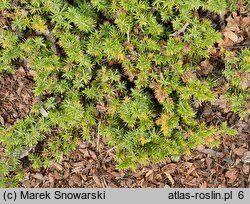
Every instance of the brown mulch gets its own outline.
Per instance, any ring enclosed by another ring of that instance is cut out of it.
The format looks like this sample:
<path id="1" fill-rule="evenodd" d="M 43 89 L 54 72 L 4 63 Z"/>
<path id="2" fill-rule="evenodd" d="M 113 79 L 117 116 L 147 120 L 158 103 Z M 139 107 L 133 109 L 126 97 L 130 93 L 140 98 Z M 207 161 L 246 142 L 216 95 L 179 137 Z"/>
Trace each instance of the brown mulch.
<path id="1" fill-rule="evenodd" d="M 34 103 L 34 97 L 33 90 L 34 82 L 30 73 L 23 68 L 24 67 L 20 67 L 14 74 L 1 74 L 0 79 L 0 126 L 10 127 L 12 125 L 18 120 L 25 117 L 29 112 L 31 107 Z"/>
<path id="2" fill-rule="evenodd" d="M 77 150 L 73 151 L 70 155 L 64 157 L 61 162 L 55 163 L 48 169 L 41 171 L 30 171 L 27 176 L 25 181 L 20 184 L 20 187 L 30 188 L 35 187 L 57 187 L 61 188 L 66 187 L 84 187 L 89 188 L 93 187 L 114 188 L 138 188 L 185 187 L 197 188 L 216 187 L 250 187 L 249 164 L 244 163 L 244 155 L 248 149 L 248 136 L 243 128 L 240 136 L 231 138 L 227 137 L 222 138 L 222 143 L 220 148 L 215 149 L 203 148 L 196 150 L 189 156 L 183 156 L 177 163 L 168 158 L 161 164 L 154 164 L 139 168 L 136 172 L 128 171 L 119 171 L 115 169 L 115 165 L 113 149 L 109 149 L 104 141 L 98 142 L 100 144 L 99 153 L 96 149 L 97 141 L 93 144 L 82 143 Z M 249 127 L 250 124 L 239 122 L 238 126 L 243 127 Z"/>
<path id="3" fill-rule="evenodd" d="M 28 71 L 21 67 L 13 74 L 1 74 L 0 77 L 0 127 L 11 127 L 16 121 L 21 119 L 25 117 L 29 112 L 31 108 L 35 101 L 35 99 L 33 91 L 34 87 L 34 83 L 32 75 L 32 71 Z M 0 158 L 3 153 L 4 149 L 0 142 Z"/>
<path id="4" fill-rule="evenodd" d="M 35 98 L 33 93 L 33 89 L 34 83 L 32 75 L 32 71 L 28 71 L 21 67 L 13 74 L 1 74 L 0 77 L 0 127 L 4 127 L 7 128 L 12 126 L 16 121 L 21 119 L 25 117 L 29 112 L 31 108 L 35 101 Z M 4 149 L 0 142 L 0 157 L 3 153 Z"/>

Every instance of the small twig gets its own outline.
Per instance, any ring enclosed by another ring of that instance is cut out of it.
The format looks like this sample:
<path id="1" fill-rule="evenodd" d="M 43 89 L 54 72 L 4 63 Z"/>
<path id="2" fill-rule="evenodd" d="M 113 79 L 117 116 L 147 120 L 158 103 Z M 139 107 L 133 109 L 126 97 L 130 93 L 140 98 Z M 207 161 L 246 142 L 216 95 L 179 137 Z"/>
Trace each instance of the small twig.
<path id="1" fill-rule="evenodd" d="M 108 153 L 117 148 L 119 146 L 115 146 L 113 147 L 106 152 L 107 153 Z"/>
<path id="2" fill-rule="evenodd" d="M 130 29 L 128 27 L 127 36 L 127 41 L 130 42 L 130 37 L 129 32 L 130 34 Z"/>
<path id="3" fill-rule="evenodd" d="M 250 47 L 250 45 L 240 45 L 236 46 L 231 46 L 217 47 L 213 49 L 220 50 L 221 48 L 228 49 L 234 49 L 239 48 L 243 48 L 247 47 L 245 48 Z"/>
<path id="4" fill-rule="evenodd" d="M 208 154 L 212 156 L 218 158 L 216 157 L 222 158 L 224 156 L 222 152 L 218 152 L 214 150 L 210 149 L 204 149 L 199 151 L 202 153 L 207 154 Z"/>
<path id="5" fill-rule="evenodd" d="M 227 46 L 222 48 L 228 49 L 241 48 L 246 47 L 250 47 L 250 45 L 240 45 L 236 46 Z"/>
<path id="6" fill-rule="evenodd" d="M 99 121 L 97 131 L 97 152 L 100 153 L 100 129 L 101 121 Z"/>
<path id="7" fill-rule="evenodd" d="M 106 177 L 101 177 L 101 183 L 103 188 L 108 188 L 109 187 L 105 178 Z"/>
<path id="8" fill-rule="evenodd" d="M 169 35 L 172 37 L 175 37 L 180 35 L 180 34 L 185 32 L 185 31 L 189 25 L 191 23 L 186 23 L 181 29 Z"/>
<path id="9" fill-rule="evenodd" d="M 229 169 L 225 167 L 216 162 L 214 163 L 219 166 L 223 169 Z"/>
<path id="10" fill-rule="evenodd" d="M 133 180 L 136 180 L 136 177 L 132 176 L 127 175 L 129 176 L 126 175 L 122 177 L 117 177 L 114 179 L 119 180 L 131 180 L 129 179 Z"/>

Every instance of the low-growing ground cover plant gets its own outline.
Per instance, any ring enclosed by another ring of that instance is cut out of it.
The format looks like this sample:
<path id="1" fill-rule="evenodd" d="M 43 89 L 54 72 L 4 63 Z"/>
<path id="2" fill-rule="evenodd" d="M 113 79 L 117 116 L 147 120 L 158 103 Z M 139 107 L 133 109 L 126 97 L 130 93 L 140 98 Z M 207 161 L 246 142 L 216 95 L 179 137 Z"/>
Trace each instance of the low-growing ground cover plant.
<path id="1" fill-rule="evenodd" d="M 76 148 L 80 138 L 91 141 L 93 132 L 106 138 L 110 146 L 115 147 L 117 164 L 117 168 L 122 169 L 127 168 L 136 169 L 138 165 L 150 162 L 162 162 L 168 155 L 176 159 L 182 154 L 188 154 L 200 144 L 218 146 L 220 136 L 237 134 L 235 130 L 227 126 L 226 122 L 216 125 L 209 125 L 199 121 L 199 108 L 204 103 L 213 103 L 219 96 L 215 90 L 218 85 L 217 79 L 222 77 L 228 88 L 220 97 L 225 97 L 230 109 L 243 118 L 249 114 L 249 70 L 250 54 L 249 50 L 243 50 L 233 56 L 232 52 L 222 48 L 221 60 L 225 67 L 216 67 L 218 74 L 198 74 L 202 66 L 208 69 L 211 48 L 219 49 L 216 45 L 221 39 L 221 34 L 213 28 L 209 15 L 223 15 L 228 9 L 227 1 L 207 0 L 195 0 L 191 1 L 177 0 L 172 1 L 164 0 L 128 0 L 91 0 L 85 1 L 47 0 L 13 1 L 3 0 L 0 4 L 1 15 L 7 20 L 6 26 L 0 29 L 0 72 L 13 73 L 19 65 L 35 71 L 35 84 L 34 91 L 37 101 L 27 117 L 17 122 L 10 128 L 0 128 L 0 142 L 4 145 L 5 151 L 0 163 L 0 186 L 14 186 L 25 174 L 19 159 L 27 155 L 34 169 L 47 168 L 53 160 L 60 161 L 61 157 Z M 36 152 L 29 151 L 39 143 L 43 142 L 43 149 Z"/>

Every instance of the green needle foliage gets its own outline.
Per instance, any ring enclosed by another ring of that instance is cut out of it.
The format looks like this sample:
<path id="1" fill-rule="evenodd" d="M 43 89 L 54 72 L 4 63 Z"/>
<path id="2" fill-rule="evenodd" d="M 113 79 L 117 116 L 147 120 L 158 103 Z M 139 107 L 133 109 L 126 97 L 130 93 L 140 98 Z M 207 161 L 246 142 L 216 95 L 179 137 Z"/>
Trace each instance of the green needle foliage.
<path id="1" fill-rule="evenodd" d="M 8 29 L 0 29 L 0 72 L 14 72 L 19 63 L 36 72 L 34 94 L 43 101 L 34 105 L 29 115 L 9 129 L 0 129 L 0 141 L 5 147 L 4 157 L 0 160 L 0 186 L 14 186 L 24 175 L 20 160 L 25 151 L 34 169 L 47 168 L 53 160 L 57 161 L 77 147 L 79 139 L 91 140 L 91 133 L 94 131 L 107 138 L 109 145 L 115 147 L 117 164 L 118 169 L 135 169 L 141 164 L 163 161 L 168 155 L 176 159 L 183 153 L 190 154 L 191 150 L 201 144 L 216 146 L 220 135 L 235 135 L 236 131 L 230 128 L 224 123 L 219 126 L 208 126 L 198 120 L 198 113 L 194 105 L 215 100 L 216 96 L 214 89 L 216 80 L 205 77 L 184 77 L 191 73 L 195 73 L 202 61 L 209 57 L 209 51 L 221 38 L 220 33 L 214 30 L 209 19 L 196 17 L 198 10 L 219 14 L 224 13 L 227 8 L 226 0 L 194 0 L 190 1 L 180 0 L 91 0 L 82 1 L 50 0 L 21 0 L 15 1 L 1 0 L 0 9 L 8 20 Z M 232 110 L 240 114 L 242 118 L 246 116 L 247 100 L 249 92 L 246 82 L 242 84 L 241 76 L 249 74 L 249 51 L 242 51 L 240 57 L 230 58 L 225 51 L 225 61 L 227 65 L 224 71 L 225 77 L 230 85 L 227 95 L 232 104 Z M 32 153 L 28 151 L 39 143 L 43 143 L 42 152 Z"/>

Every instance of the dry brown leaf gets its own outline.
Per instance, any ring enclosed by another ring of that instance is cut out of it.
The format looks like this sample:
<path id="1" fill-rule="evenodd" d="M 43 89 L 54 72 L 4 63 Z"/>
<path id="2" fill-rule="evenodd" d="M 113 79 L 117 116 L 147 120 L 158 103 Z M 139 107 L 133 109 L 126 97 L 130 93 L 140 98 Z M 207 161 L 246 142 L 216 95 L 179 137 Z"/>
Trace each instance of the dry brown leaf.
<path id="1" fill-rule="evenodd" d="M 239 157 L 243 157 L 245 152 L 247 151 L 247 149 L 240 147 L 241 148 L 237 148 L 233 149 L 234 154 L 238 155 Z"/>
<path id="2" fill-rule="evenodd" d="M 19 76 L 25 76 L 26 73 L 23 67 L 21 65 L 16 72 L 16 75 Z"/>
<path id="3" fill-rule="evenodd" d="M 205 105 L 204 107 L 204 111 L 203 111 L 205 116 L 208 117 L 212 114 L 212 109 L 210 105 Z"/>
<path id="4" fill-rule="evenodd" d="M 48 180 L 50 183 L 54 183 L 54 178 L 52 174 L 53 173 L 48 173 Z"/>
<path id="5" fill-rule="evenodd" d="M 59 174 L 58 171 L 54 171 L 54 178 L 58 180 L 60 180 L 61 179 Z"/>
<path id="6" fill-rule="evenodd" d="M 26 180 L 22 182 L 22 186 L 25 188 L 31 188 L 32 187 L 31 184 L 30 180 Z"/>
<path id="7" fill-rule="evenodd" d="M 235 73 L 238 78 L 239 78 L 241 83 L 243 87 L 247 89 L 248 88 L 250 87 L 250 74 L 246 72 L 238 71 L 235 72 Z"/>
<path id="8" fill-rule="evenodd" d="M 33 174 L 33 177 L 39 180 L 43 180 L 44 178 L 42 174 L 38 173 L 37 172 L 34 176 Z"/>
<path id="9" fill-rule="evenodd" d="M 226 113 L 231 111 L 231 104 L 229 100 L 226 96 L 222 95 L 220 97 L 211 103 L 213 104 L 211 105 L 214 105 L 218 106 L 223 109 Z"/>
<path id="10" fill-rule="evenodd" d="M 186 175 L 190 175 L 194 170 L 196 170 L 195 166 L 193 165 L 192 165 L 187 172 Z"/>
<path id="11" fill-rule="evenodd" d="M 162 168 L 162 171 L 165 173 L 172 174 L 175 172 L 177 165 L 175 163 L 171 163 L 166 165 Z"/>
<path id="12" fill-rule="evenodd" d="M 131 51 L 134 50 L 134 47 L 132 43 L 128 41 L 125 41 L 123 44 L 124 47 Z"/>
<path id="13" fill-rule="evenodd" d="M 199 145 L 195 148 L 199 151 L 201 151 L 205 149 L 205 146 L 201 144 Z"/>
<path id="14" fill-rule="evenodd" d="M 234 31 L 228 30 L 223 32 L 224 37 L 225 37 L 231 40 L 235 43 L 239 43 L 240 41 L 238 35 L 233 32 Z"/>
<path id="15" fill-rule="evenodd" d="M 229 170 L 225 173 L 225 177 L 229 178 L 228 183 L 233 183 L 237 178 L 237 170 L 233 169 L 230 170 Z"/>
<path id="16" fill-rule="evenodd" d="M 148 181 L 152 181 L 154 178 L 154 173 L 153 175 L 154 171 L 152 170 L 150 170 L 146 173 L 145 178 L 147 178 Z"/>
<path id="17" fill-rule="evenodd" d="M 93 174 L 93 179 L 99 188 L 100 187 L 102 186 L 101 182 L 99 178 L 96 174 Z"/>
<path id="18" fill-rule="evenodd" d="M 196 178 L 192 178 L 192 180 L 189 180 L 185 181 L 185 184 L 192 187 L 197 187 L 197 185 L 198 183 Z"/>
<path id="19" fill-rule="evenodd" d="M 4 18 L 0 17 L 0 29 L 3 29 L 9 27 L 7 25 L 8 23 L 7 18 Z"/>
<path id="20" fill-rule="evenodd" d="M 88 151 L 91 157 L 95 160 L 97 160 L 97 157 L 95 152 L 89 149 Z"/>
<path id="21" fill-rule="evenodd" d="M 64 172 L 63 178 L 66 179 L 69 177 L 70 173 L 69 169 L 66 169 Z"/>
<path id="22" fill-rule="evenodd" d="M 62 171 L 63 169 L 63 168 L 60 164 L 56 163 L 53 164 L 53 165 L 57 170 Z"/>
<path id="23" fill-rule="evenodd" d="M 183 48 L 183 53 L 186 54 L 190 51 L 192 46 L 190 45 L 192 44 L 188 44 L 184 46 L 186 47 Z"/>
<path id="24" fill-rule="evenodd" d="M 200 186 L 200 188 L 207 188 L 207 181 L 204 181 Z"/>
<path id="25" fill-rule="evenodd" d="M 156 89 L 155 91 L 155 95 L 156 99 L 160 102 L 158 103 L 163 103 L 164 101 L 168 96 L 168 95 L 164 89 L 162 88 L 158 88 L 160 89 Z"/>
<path id="26" fill-rule="evenodd" d="M 250 32 L 249 34 L 250 28 L 250 18 L 248 15 L 247 17 L 237 16 L 237 12 L 233 12 L 231 16 L 230 16 L 226 19 L 227 23 L 226 27 L 222 30 L 222 31 L 224 38 L 224 39 L 219 42 L 219 46 L 222 47 L 229 47 L 244 41 L 246 39 L 250 37 Z"/>
<path id="27" fill-rule="evenodd" d="M 229 30 L 233 31 L 238 32 L 240 31 L 239 24 L 239 18 L 238 20 L 237 15 L 234 11 L 232 14 L 232 16 L 230 16 L 226 19 L 227 23 L 227 25 L 224 30 Z"/>
<path id="28" fill-rule="evenodd" d="M 129 77 L 130 78 L 128 78 L 130 82 L 133 82 L 135 77 L 137 76 L 137 71 L 133 68 L 128 69 L 130 70 L 126 69 L 124 72 L 124 74 Z"/>
<path id="29" fill-rule="evenodd" d="M 74 186 L 74 182 L 70 179 L 68 180 L 68 184 L 71 188 L 72 187 Z"/>
<path id="30" fill-rule="evenodd" d="M 187 82 L 191 81 L 197 78 L 196 73 L 192 71 L 188 71 L 184 72 L 181 76 L 182 81 L 186 83 Z"/>
<path id="31" fill-rule="evenodd" d="M 109 108 L 105 107 L 105 104 L 101 102 L 99 103 L 97 103 L 96 107 L 97 111 L 101 113 L 105 113 L 108 109 Z"/>
<path id="32" fill-rule="evenodd" d="M 229 47 L 234 45 L 235 43 L 231 40 L 229 38 L 225 38 L 219 42 L 218 45 L 220 47 Z"/>
<path id="33" fill-rule="evenodd" d="M 161 85 L 155 82 L 151 82 L 149 86 L 150 88 L 154 90 L 155 94 L 155 98 L 161 103 L 165 102 L 164 101 L 168 96 L 167 92 L 161 87 Z"/>
<path id="34" fill-rule="evenodd" d="M 29 70 L 29 75 L 33 77 L 36 77 L 37 73 L 37 72 L 33 70 Z"/>
<path id="35" fill-rule="evenodd" d="M 222 85 L 221 85 L 216 88 L 216 94 L 221 95 L 225 94 L 225 92 L 226 94 L 230 86 L 229 83 L 227 83 Z"/>
<path id="36" fill-rule="evenodd" d="M 80 149 L 80 152 L 82 152 L 84 157 L 85 158 L 89 158 L 90 156 L 90 155 L 87 148 L 83 149 Z"/>
<path id="37" fill-rule="evenodd" d="M 175 184 L 174 180 L 170 174 L 165 172 L 166 175 L 168 179 L 171 183 L 172 186 L 174 186 L 174 182 Z"/>
<path id="38" fill-rule="evenodd" d="M 69 179 L 72 180 L 76 185 L 81 186 L 82 182 L 80 178 L 78 177 L 80 176 L 74 175 Z"/>
<path id="39" fill-rule="evenodd" d="M 198 74 L 202 76 L 205 76 L 212 72 L 213 68 L 214 68 L 213 66 L 207 58 L 206 60 L 202 61 L 200 67 L 199 71 L 198 69 L 197 72 Z"/>
<path id="40" fill-rule="evenodd" d="M 248 28 L 249 30 L 250 22 L 250 16 L 246 16 L 248 17 L 242 17 L 241 20 L 241 24 L 242 28 Z"/>
<path id="41" fill-rule="evenodd" d="M 205 160 L 207 165 L 207 169 L 211 169 L 212 164 L 213 160 L 211 158 L 207 157 Z"/>
<path id="42" fill-rule="evenodd" d="M 71 165 L 75 167 L 81 167 L 82 169 L 85 165 L 84 166 L 84 161 L 79 161 L 81 162 L 76 162 Z"/>
<path id="43" fill-rule="evenodd" d="M 150 83 L 149 86 L 150 88 L 154 90 L 158 88 L 159 88 L 159 84 L 156 82 L 154 81 Z"/>

